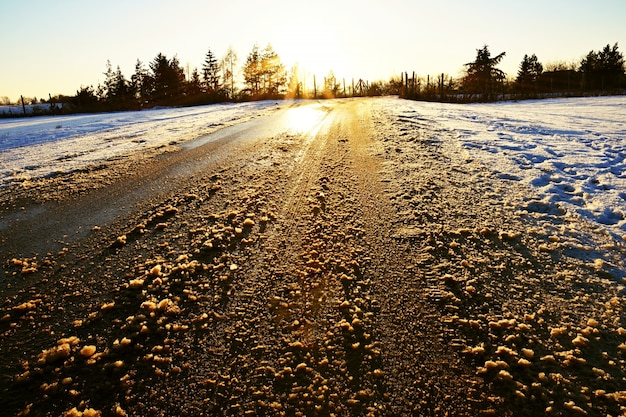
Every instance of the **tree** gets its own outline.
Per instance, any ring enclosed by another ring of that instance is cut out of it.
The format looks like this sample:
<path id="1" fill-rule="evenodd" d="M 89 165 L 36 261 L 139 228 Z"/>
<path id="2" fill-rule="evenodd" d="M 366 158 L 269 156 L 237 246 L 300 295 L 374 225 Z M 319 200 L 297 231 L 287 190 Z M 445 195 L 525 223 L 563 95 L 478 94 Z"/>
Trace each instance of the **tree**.
<path id="1" fill-rule="evenodd" d="M 325 98 L 332 98 L 336 97 L 340 86 L 334 73 L 331 69 L 328 75 L 324 79 L 324 89 L 323 94 Z"/>
<path id="2" fill-rule="evenodd" d="M 624 74 L 624 59 L 622 53 L 618 51 L 618 45 L 616 42 L 613 47 L 607 44 L 600 52 L 590 51 L 581 61 L 579 70 L 583 75 L 583 88 L 590 90 L 597 89 L 612 89 L 620 87 Z"/>
<path id="3" fill-rule="evenodd" d="M 114 82 L 113 101 L 115 109 L 121 109 L 128 108 L 131 103 L 132 99 L 132 89 L 129 82 L 124 76 L 119 66 L 118 65 L 114 75 Z"/>
<path id="4" fill-rule="evenodd" d="M 96 111 L 98 108 L 98 98 L 92 86 L 82 86 L 77 91 L 76 95 L 72 101 L 75 104 L 79 111 L 83 111 L 87 112 L 92 111 Z"/>
<path id="5" fill-rule="evenodd" d="M 603 50 L 599 52 L 598 57 L 600 68 L 600 73 L 602 88 L 612 89 L 613 88 L 619 88 L 624 74 L 624 58 L 622 53 L 618 51 L 618 45 L 616 42 L 612 48 L 607 44 Z"/>
<path id="6" fill-rule="evenodd" d="M 287 98 L 301 98 L 303 95 L 303 84 L 301 80 L 299 67 L 296 63 L 290 70 L 289 75 L 287 87 Z"/>
<path id="7" fill-rule="evenodd" d="M 533 86 L 536 88 L 538 79 L 543 71 L 543 65 L 538 60 L 537 56 L 534 54 L 531 56 L 525 55 L 520 65 L 517 76 L 516 81 L 523 93 L 528 92 Z"/>
<path id="8" fill-rule="evenodd" d="M 478 93 L 482 95 L 483 99 L 488 100 L 492 100 L 494 95 L 494 85 L 505 80 L 505 73 L 496 67 L 505 55 L 505 51 L 492 58 L 487 45 L 484 45 L 483 48 L 477 50 L 476 61 L 465 64 L 467 73 L 465 77 L 463 85 L 470 93 Z"/>
<path id="9" fill-rule="evenodd" d="M 261 53 L 257 44 L 255 44 L 247 59 L 243 69 L 244 78 L 251 96 L 254 98 L 271 97 L 275 97 L 284 94 L 284 88 L 286 84 L 286 71 L 278 55 L 269 44 Z"/>
<path id="10" fill-rule="evenodd" d="M 220 62 L 220 66 L 222 70 L 223 79 L 224 85 L 228 85 L 230 99 L 235 99 L 235 68 L 238 62 L 238 57 L 236 53 L 231 46 L 229 47 L 225 55 Z"/>
<path id="11" fill-rule="evenodd" d="M 113 71 L 110 60 L 107 60 L 104 85 L 101 93 L 103 97 L 103 101 L 108 104 L 108 107 L 113 110 L 120 110 L 128 107 L 131 95 L 131 87 L 123 75 L 119 66 Z"/>
<path id="12" fill-rule="evenodd" d="M 202 89 L 203 83 L 197 69 L 198 68 L 194 68 L 191 74 L 191 78 L 188 82 L 187 88 L 187 92 L 190 96 L 194 97 L 199 95 L 202 93 Z"/>
<path id="13" fill-rule="evenodd" d="M 149 73 L 145 68 L 142 62 L 138 58 L 135 67 L 135 71 L 131 78 L 131 90 L 137 104 L 141 107 L 144 103 L 150 99 L 150 94 L 152 87 L 152 79 Z"/>
<path id="14" fill-rule="evenodd" d="M 263 51 L 261 57 L 261 76 L 263 88 L 263 92 L 266 96 L 273 97 L 284 94 L 284 88 L 286 84 L 286 71 L 278 55 L 269 43 Z"/>
<path id="15" fill-rule="evenodd" d="M 115 77 L 110 60 L 107 60 L 106 67 L 106 72 L 102 74 L 104 74 L 105 78 L 103 88 L 104 88 L 103 93 L 104 97 L 103 97 L 105 101 L 110 101 L 114 88 L 115 81 L 114 77 Z"/>
<path id="16" fill-rule="evenodd" d="M 261 56 L 259 50 L 258 44 L 255 44 L 252 50 L 247 57 L 243 70 L 244 79 L 250 93 L 253 97 L 257 97 L 260 95 L 262 66 L 261 63 Z"/>
<path id="17" fill-rule="evenodd" d="M 150 64 L 150 68 L 152 72 L 152 77 L 150 96 L 152 102 L 156 104 L 172 104 L 181 97 L 185 80 L 184 72 L 176 56 L 170 60 L 160 52 Z"/>
<path id="18" fill-rule="evenodd" d="M 217 60 L 210 48 L 205 56 L 205 60 L 203 64 L 202 71 L 202 78 L 205 90 L 205 92 L 209 93 L 213 93 L 217 92 L 220 88 L 220 83 L 219 68 Z"/>

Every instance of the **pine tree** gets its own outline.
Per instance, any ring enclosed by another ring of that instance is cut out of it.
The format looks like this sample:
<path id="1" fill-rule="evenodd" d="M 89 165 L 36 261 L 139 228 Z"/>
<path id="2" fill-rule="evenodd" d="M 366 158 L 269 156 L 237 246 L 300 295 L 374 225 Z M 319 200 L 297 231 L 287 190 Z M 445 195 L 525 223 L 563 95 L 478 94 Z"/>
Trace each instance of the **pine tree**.
<path id="1" fill-rule="evenodd" d="M 202 69 L 202 76 L 205 92 L 209 93 L 213 93 L 217 92 L 220 88 L 220 83 L 219 68 L 217 60 L 215 56 L 209 48 L 205 58 Z"/>
<path id="2" fill-rule="evenodd" d="M 131 78 L 131 87 L 133 95 L 136 101 L 140 107 L 150 98 L 151 84 L 152 86 L 151 78 L 149 72 L 145 68 L 142 62 L 138 58 L 135 67 L 135 71 Z"/>
<path id="3" fill-rule="evenodd" d="M 114 105 L 116 109 L 128 109 L 131 103 L 132 93 L 132 89 L 129 82 L 124 76 L 119 66 L 118 65 L 115 74 L 114 79 L 115 81 L 114 85 L 115 90 L 114 99 Z"/>
<path id="4" fill-rule="evenodd" d="M 286 83 L 286 71 L 278 55 L 269 43 L 263 51 L 261 57 L 261 76 L 263 87 L 263 93 L 269 97 L 273 97 L 282 94 Z"/>
<path id="5" fill-rule="evenodd" d="M 477 50 L 476 60 L 465 65 L 467 68 L 467 74 L 464 80 L 464 87 L 470 91 L 480 93 L 484 99 L 489 100 L 493 99 L 493 85 L 504 80 L 505 76 L 504 72 L 496 67 L 505 56 L 505 51 L 492 58 L 487 45 L 484 45 L 483 48 Z"/>
<path id="6" fill-rule="evenodd" d="M 173 104 L 182 96 L 184 83 L 185 83 L 184 71 L 179 62 L 176 56 L 170 60 L 160 52 L 150 64 L 150 68 L 152 72 L 152 78 L 150 95 L 152 103 L 161 104 Z"/>
<path id="7" fill-rule="evenodd" d="M 262 67 L 261 58 L 258 45 L 256 43 L 247 58 L 243 70 L 244 79 L 252 96 L 255 97 L 260 97 Z"/>
<path id="8" fill-rule="evenodd" d="M 203 83 L 197 68 L 193 68 L 190 79 L 187 84 L 187 94 L 192 97 L 196 97 L 200 95 L 203 91 Z"/>
<path id="9" fill-rule="evenodd" d="M 103 96 L 105 102 L 111 102 L 114 94 L 116 80 L 115 82 L 115 75 L 110 60 L 107 60 L 106 67 L 106 72 L 102 74 L 104 74 L 105 78 L 103 88 Z"/>
<path id="10" fill-rule="evenodd" d="M 624 74 L 624 59 L 622 54 L 618 50 L 618 45 L 616 42 L 612 48 L 608 43 L 601 52 L 600 50 L 597 55 L 598 73 L 600 84 L 602 89 L 608 89 L 619 88 Z"/>
<path id="11" fill-rule="evenodd" d="M 520 65 L 517 76 L 516 81 L 520 88 L 524 93 L 528 92 L 534 84 L 535 88 L 539 77 L 543 71 L 543 65 L 538 60 L 535 54 L 531 56 L 525 55 Z"/>

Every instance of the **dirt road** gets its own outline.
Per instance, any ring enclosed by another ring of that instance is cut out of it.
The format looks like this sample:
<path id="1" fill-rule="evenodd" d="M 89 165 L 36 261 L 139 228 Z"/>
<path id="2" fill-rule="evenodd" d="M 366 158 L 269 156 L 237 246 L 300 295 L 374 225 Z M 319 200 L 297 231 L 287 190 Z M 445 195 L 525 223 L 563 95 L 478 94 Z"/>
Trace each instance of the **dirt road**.
<path id="1" fill-rule="evenodd" d="M 624 248 L 577 219 L 536 204 L 529 191 L 495 177 L 447 140 L 450 134 L 428 121 L 416 126 L 374 99 L 328 101 L 284 108 L 271 117 L 236 126 L 176 151 L 143 158 L 41 182 L 36 189 L 5 191 L 0 232 L 3 269 L 0 315 L 0 408 L 10 415 L 370 415 L 621 415 L 626 405 L 624 299 L 609 267 L 594 261 L 594 251 L 609 251 L 623 261 Z M 571 229 L 586 230 L 597 246 L 582 248 L 569 235 Z"/>

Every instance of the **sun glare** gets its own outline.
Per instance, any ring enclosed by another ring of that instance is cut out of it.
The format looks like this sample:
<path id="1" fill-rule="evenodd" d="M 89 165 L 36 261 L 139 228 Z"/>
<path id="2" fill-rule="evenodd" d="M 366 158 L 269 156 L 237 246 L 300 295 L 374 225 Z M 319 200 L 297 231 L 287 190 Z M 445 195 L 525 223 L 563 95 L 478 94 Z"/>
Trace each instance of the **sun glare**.
<path id="1" fill-rule="evenodd" d="M 298 27 L 290 25 L 281 28 L 280 41 L 276 43 L 282 59 L 290 67 L 297 64 L 302 74 L 307 78 L 312 88 L 312 78 L 315 74 L 318 83 L 323 83 L 323 77 L 327 76 L 331 70 L 337 77 L 348 77 L 347 56 L 343 48 L 343 39 L 335 30 L 318 25 L 306 24 Z"/>
<path id="2" fill-rule="evenodd" d="M 295 107 L 290 109 L 287 113 L 287 120 L 286 122 L 291 132 L 295 134 L 309 132 L 321 121 L 325 113 L 324 111 L 314 107 L 307 106 L 305 107 Z"/>

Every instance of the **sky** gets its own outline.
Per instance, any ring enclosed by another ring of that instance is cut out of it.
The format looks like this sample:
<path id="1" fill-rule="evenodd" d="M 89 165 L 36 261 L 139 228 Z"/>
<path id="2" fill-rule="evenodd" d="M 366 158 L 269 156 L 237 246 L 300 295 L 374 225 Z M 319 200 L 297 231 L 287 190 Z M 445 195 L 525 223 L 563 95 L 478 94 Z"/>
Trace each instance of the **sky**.
<path id="1" fill-rule="evenodd" d="M 507 52 L 499 68 L 514 77 L 525 54 L 535 54 L 544 65 L 555 61 L 577 62 L 589 52 L 617 42 L 623 54 L 626 49 L 626 1 L 622 0 L 436 0 L 264 0 L 98 0 L 32 0 L 26 1 L 0 0 L 0 94 L 15 102 L 20 96 L 45 98 L 59 94 L 73 95 L 82 86 L 96 86 L 104 81 L 107 59 L 130 80 L 137 58 L 147 65 L 159 52 L 170 58 L 176 55 L 183 67 L 200 68 L 209 49 L 220 59 L 231 46 L 238 55 L 241 66 L 256 43 L 262 49 L 270 43 L 288 69 L 295 64 L 309 77 L 316 73 L 319 80 L 332 70 L 338 79 L 386 80 L 405 71 L 426 76 L 444 73 L 456 77 L 462 74 L 465 64 L 474 60 L 477 49 L 487 44 L 493 56 Z"/>

